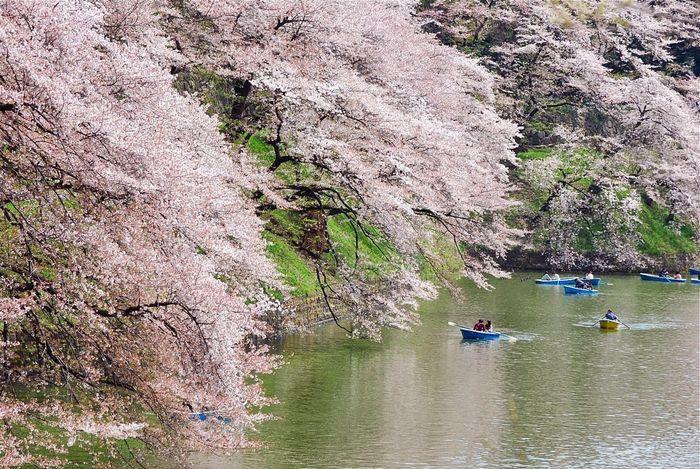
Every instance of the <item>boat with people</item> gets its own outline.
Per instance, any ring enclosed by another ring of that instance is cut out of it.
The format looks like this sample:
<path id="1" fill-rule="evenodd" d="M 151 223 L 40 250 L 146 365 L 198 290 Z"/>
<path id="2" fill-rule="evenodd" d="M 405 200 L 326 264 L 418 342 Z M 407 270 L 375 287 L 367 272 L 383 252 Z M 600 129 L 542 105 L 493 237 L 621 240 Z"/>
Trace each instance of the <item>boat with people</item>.
<path id="1" fill-rule="evenodd" d="M 589 325 L 593 327 L 597 325 L 599 326 L 601 330 L 606 330 L 610 331 L 619 329 L 620 325 L 624 326 L 629 329 L 631 328 L 628 325 L 621 321 L 619 317 L 610 309 L 608 309 L 605 315 L 594 323 Z"/>
<path id="2" fill-rule="evenodd" d="M 575 282 L 575 277 L 570 278 L 550 279 L 535 279 L 535 283 L 539 285 L 556 285 L 554 286 L 563 285 L 573 285 Z"/>
<path id="3" fill-rule="evenodd" d="M 646 273 L 640 273 L 641 280 L 646 281 L 651 281 L 671 283 L 685 283 L 687 279 L 683 278 L 676 278 L 669 276 L 665 276 L 657 275 Z"/>
<path id="4" fill-rule="evenodd" d="M 459 328 L 462 336 L 463 340 L 478 340 L 489 341 L 503 338 L 505 340 L 512 342 L 517 341 L 517 338 L 500 332 L 493 331 L 491 327 L 492 325 L 491 321 L 489 320 L 484 324 L 482 319 L 478 319 L 480 320 L 472 327 L 465 326 L 448 321 L 448 325 Z"/>
<path id="5" fill-rule="evenodd" d="M 485 331 L 477 331 L 472 329 L 465 326 L 459 326 L 463 339 L 468 340 L 495 340 L 501 338 L 501 332 Z"/>
<path id="6" fill-rule="evenodd" d="M 568 278 L 552 279 L 541 278 L 535 280 L 535 283 L 539 285 L 562 285 L 575 285 L 576 279 L 577 277 L 566 277 Z M 583 282 L 589 282 L 593 286 L 597 286 L 600 284 L 601 278 L 597 278 L 593 277 L 595 278 L 584 279 Z"/>
<path id="7" fill-rule="evenodd" d="M 573 286 L 566 285 L 565 284 L 564 289 L 565 294 L 591 295 L 595 295 L 599 293 L 599 290 L 583 288 L 581 288 Z"/>
<path id="8" fill-rule="evenodd" d="M 621 324 L 621 322 L 617 320 L 606 319 L 602 319 L 598 321 L 600 329 L 607 330 L 618 330 Z"/>

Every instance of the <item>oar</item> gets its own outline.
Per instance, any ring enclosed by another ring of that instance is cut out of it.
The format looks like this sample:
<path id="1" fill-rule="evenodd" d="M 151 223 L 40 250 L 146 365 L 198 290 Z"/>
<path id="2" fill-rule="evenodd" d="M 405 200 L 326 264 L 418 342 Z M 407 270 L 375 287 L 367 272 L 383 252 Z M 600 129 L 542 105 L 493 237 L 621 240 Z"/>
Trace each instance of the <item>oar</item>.
<path id="1" fill-rule="evenodd" d="M 618 322 L 626 327 L 631 330 L 631 327 L 630 327 L 626 324 L 618 319 Z"/>

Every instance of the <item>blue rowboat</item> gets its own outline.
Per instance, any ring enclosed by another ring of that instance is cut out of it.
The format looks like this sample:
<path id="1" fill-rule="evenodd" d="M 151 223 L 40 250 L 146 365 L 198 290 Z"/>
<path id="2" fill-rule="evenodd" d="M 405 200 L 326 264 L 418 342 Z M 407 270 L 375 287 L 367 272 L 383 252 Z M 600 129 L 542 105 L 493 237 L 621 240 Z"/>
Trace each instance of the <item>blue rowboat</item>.
<path id="1" fill-rule="evenodd" d="M 690 268 L 689 271 L 690 275 L 700 275 L 700 268 Z"/>
<path id="2" fill-rule="evenodd" d="M 693 284 L 700 285 L 700 279 L 692 279 L 690 280 L 691 284 Z"/>
<path id="3" fill-rule="evenodd" d="M 647 281 L 651 281 L 671 283 L 685 283 L 687 279 L 681 278 L 683 279 L 675 279 L 671 277 L 666 277 L 645 273 L 640 273 L 641 280 Z"/>
<path id="4" fill-rule="evenodd" d="M 554 280 L 536 279 L 535 283 L 539 285 L 575 285 L 575 278 L 562 278 L 559 280 Z M 593 286 L 599 285 L 601 278 L 594 278 L 589 280 Z M 586 281 L 582 277 L 581 280 Z"/>
<path id="5" fill-rule="evenodd" d="M 573 285 L 575 282 L 575 278 L 562 278 L 558 280 L 554 280 L 536 279 L 535 282 L 536 284 L 541 285 Z"/>
<path id="6" fill-rule="evenodd" d="M 463 326 L 459 326 L 462 334 L 463 339 L 468 340 L 493 340 L 498 339 L 502 336 L 500 332 L 488 332 L 476 331 L 472 329 Z"/>
<path id="7" fill-rule="evenodd" d="M 600 291 L 591 289 L 579 288 L 571 286 L 564 286 L 564 290 L 565 294 L 570 294 L 591 295 L 595 295 L 599 293 L 599 292 Z"/>

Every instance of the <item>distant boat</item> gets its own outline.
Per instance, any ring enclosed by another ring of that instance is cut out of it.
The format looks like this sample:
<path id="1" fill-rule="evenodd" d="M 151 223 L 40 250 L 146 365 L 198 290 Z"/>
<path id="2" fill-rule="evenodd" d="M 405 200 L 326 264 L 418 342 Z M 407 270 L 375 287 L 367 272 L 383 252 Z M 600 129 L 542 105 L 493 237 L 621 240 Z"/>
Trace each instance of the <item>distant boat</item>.
<path id="1" fill-rule="evenodd" d="M 618 330 L 621 323 L 619 321 L 607 319 L 602 319 L 600 320 L 599 321 L 599 325 L 601 329 L 608 330 Z"/>
<path id="2" fill-rule="evenodd" d="M 686 279 L 682 278 L 680 279 L 676 279 L 672 277 L 668 277 L 656 275 L 645 273 L 640 273 L 641 280 L 647 281 L 651 281 L 671 283 L 685 283 Z"/>
<path id="3" fill-rule="evenodd" d="M 476 331 L 472 329 L 463 326 L 459 326 L 463 339 L 468 340 L 493 340 L 498 339 L 502 336 L 500 332 L 496 332 Z"/>
<path id="4" fill-rule="evenodd" d="M 582 288 L 575 287 L 566 285 L 565 287 L 564 285 L 564 290 L 565 294 L 570 294 L 591 295 L 595 295 L 599 293 L 599 291 L 597 290 Z"/>
<path id="5" fill-rule="evenodd" d="M 700 268 L 690 268 L 689 271 L 690 275 L 700 275 Z"/>
<path id="6" fill-rule="evenodd" d="M 541 285 L 575 285 L 575 276 L 570 278 L 562 278 L 558 280 L 554 280 L 536 279 L 534 283 Z M 580 279 L 584 281 L 589 281 L 594 286 L 599 285 L 601 278 L 595 278 L 588 280 L 581 278 Z"/>

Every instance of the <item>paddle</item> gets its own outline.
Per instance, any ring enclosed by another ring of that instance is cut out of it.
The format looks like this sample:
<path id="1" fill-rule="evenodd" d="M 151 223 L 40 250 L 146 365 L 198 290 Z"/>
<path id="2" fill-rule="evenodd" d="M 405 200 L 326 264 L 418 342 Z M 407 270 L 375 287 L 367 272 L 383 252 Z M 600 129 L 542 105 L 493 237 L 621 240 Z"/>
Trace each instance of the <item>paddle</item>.
<path id="1" fill-rule="evenodd" d="M 518 340 L 517 338 L 508 335 L 500 332 L 500 336 L 507 339 L 508 340 L 514 342 Z M 448 320 L 448 325 L 461 328 L 472 329 L 465 326 L 461 326 L 453 322 L 449 321 Z"/>

